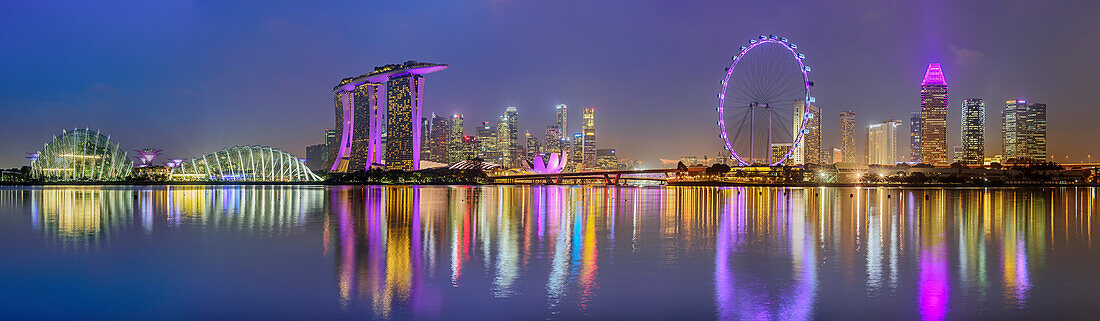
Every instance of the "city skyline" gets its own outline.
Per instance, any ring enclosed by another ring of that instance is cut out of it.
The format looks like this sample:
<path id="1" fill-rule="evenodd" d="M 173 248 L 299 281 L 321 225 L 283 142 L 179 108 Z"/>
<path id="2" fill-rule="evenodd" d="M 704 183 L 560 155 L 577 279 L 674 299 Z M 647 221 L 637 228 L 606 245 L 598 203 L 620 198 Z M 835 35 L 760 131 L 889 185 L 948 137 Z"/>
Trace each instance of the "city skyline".
<path id="1" fill-rule="evenodd" d="M 606 21 L 578 13 L 568 4 L 520 4 L 502 2 L 461 7 L 447 5 L 413 30 L 369 30 L 370 35 L 393 33 L 358 43 L 333 41 L 332 30 L 354 30 L 336 19 L 317 20 L 319 16 L 360 14 L 368 9 L 352 5 L 338 9 L 306 5 L 282 4 L 259 8 L 212 4 L 5 4 L 0 38 L 13 49 L 0 53 L 0 112 L 26 117 L 5 117 L 0 134 L 9 137 L 0 149 L 0 168 L 26 166 L 24 156 L 61 128 L 101 128 L 125 147 L 149 146 L 164 150 L 166 158 L 190 158 L 234 144 L 266 144 L 304 156 L 305 146 L 317 144 L 316 130 L 332 127 L 331 80 L 387 62 L 408 60 L 444 61 L 457 67 L 431 78 L 424 113 L 463 114 L 469 119 L 490 120 L 505 106 L 517 106 L 524 115 L 517 132 L 543 133 L 554 117 L 554 105 L 599 106 L 601 115 L 600 146 L 613 146 L 621 157 L 646 160 L 649 166 L 684 155 L 710 155 L 721 149 L 713 139 L 713 94 L 724 63 L 741 42 L 762 33 L 784 33 L 810 53 L 817 103 L 826 115 L 851 108 L 865 121 L 903 116 L 916 108 L 912 98 L 913 80 L 928 62 L 939 61 L 952 82 L 948 106 L 959 106 L 963 99 L 974 97 L 994 102 L 1019 98 L 1053 105 L 1048 152 L 1058 161 L 1083 160 L 1093 150 L 1078 147 L 1093 129 L 1084 122 L 1100 115 L 1087 109 L 1089 76 L 1098 69 L 1097 63 L 1083 58 L 1096 44 L 1078 41 L 1099 33 L 1099 28 L 1067 6 L 914 3 L 873 5 L 862 11 L 840 12 L 825 4 L 797 5 L 784 3 L 734 14 L 716 14 L 730 5 L 712 4 L 635 6 Z M 1066 58 L 1053 59 L 1047 54 L 1000 50 L 1003 45 L 1043 38 Z M 542 21 L 526 22 L 509 15 L 537 10 L 562 14 L 578 25 L 562 29 Z M 790 23 L 803 19 L 796 13 L 777 9 L 818 9 L 837 14 L 811 25 Z M 1048 18 L 1059 23 L 1041 26 L 990 26 L 1006 17 Z M 822 146 L 838 146 L 838 119 L 823 117 Z M 586 37 L 586 32 L 608 23 L 659 16 L 655 23 L 611 28 Z M 722 29 L 739 15 L 770 14 L 777 18 L 761 23 Z M 396 23 L 415 10 L 391 6 L 376 7 Z M 987 157 L 1002 149 L 1000 139 L 986 139 Z M 596 12 L 620 9 L 617 3 L 591 4 Z M 640 94 L 647 87 L 665 88 L 659 98 Z M 999 119 L 986 119 L 988 133 L 999 133 Z M 522 36 L 529 33 L 549 35 L 551 41 L 538 42 Z M 95 12 L 119 18 L 107 22 L 81 12 Z M 960 140 L 958 130 L 951 128 L 947 140 L 951 146 Z M 639 70 L 667 75 L 658 80 L 639 76 Z M 659 130 L 642 130 L 636 124 L 659 124 Z M 956 124 L 959 113 L 949 110 L 947 123 Z M 452 27 L 472 21 L 476 24 L 467 31 Z M 243 30 L 242 34 L 216 32 L 226 28 Z M 361 47 L 384 47 L 388 50 L 365 52 Z M 470 43 L 483 45 L 486 50 L 468 50 Z M 216 46 L 188 50 L 205 41 Z M 670 60 L 691 62 L 674 66 L 661 63 Z M 263 78 L 265 86 L 242 86 Z M 878 32 L 863 25 L 888 25 Z M 596 50 L 572 49 L 591 43 Z M 252 40 L 235 42 L 240 36 L 251 36 Z M 689 17 L 685 12 L 709 12 Z M 412 36 L 425 41 L 406 42 Z M 566 138 L 576 130 L 562 131 Z"/>

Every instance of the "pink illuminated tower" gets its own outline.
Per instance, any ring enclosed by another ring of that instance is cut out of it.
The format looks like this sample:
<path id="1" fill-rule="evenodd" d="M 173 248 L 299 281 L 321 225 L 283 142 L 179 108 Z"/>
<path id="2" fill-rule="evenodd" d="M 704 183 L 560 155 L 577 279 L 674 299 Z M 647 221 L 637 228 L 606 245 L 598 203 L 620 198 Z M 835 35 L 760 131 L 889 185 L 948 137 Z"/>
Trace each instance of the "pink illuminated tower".
<path id="1" fill-rule="evenodd" d="M 334 88 L 336 113 L 337 143 L 329 159 L 330 171 L 343 172 L 367 169 L 385 164 L 387 169 L 418 170 L 420 161 L 421 127 L 419 123 L 422 111 L 424 75 L 446 69 L 449 65 L 408 61 L 401 65 L 387 65 L 375 68 L 371 73 L 343 80 Z M 385 150 L 381 150 L 382 121 L 386 121 L 388 137 Z"/>
<path id="2" fill-rule="evenodd" d="M 921 162 L 934 165 L 948 165 L 947 129 L 948 87 L 943 73 L 939 63 L 929 63 L 921 85 L 920 136 L 920 152 Z"/>

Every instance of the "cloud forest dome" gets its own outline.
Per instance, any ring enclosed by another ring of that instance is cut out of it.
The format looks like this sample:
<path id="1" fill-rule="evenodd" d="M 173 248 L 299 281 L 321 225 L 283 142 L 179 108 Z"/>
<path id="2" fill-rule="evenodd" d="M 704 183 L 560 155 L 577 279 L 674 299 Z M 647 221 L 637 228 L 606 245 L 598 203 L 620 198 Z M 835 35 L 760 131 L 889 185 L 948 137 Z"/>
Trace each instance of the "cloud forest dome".
<path id="1" fill-rule="evenodd" d="M 244 146 L 235 146 L 182 162 L 173 174 L 173 179 L 178 180 L 246 181 L 320 181 L 319 177 L 309 170 L 301 160 L 293 155 L 281 150 L 267 146 L 248 145 Z"/>
<path id="2" fill-rule="evenodd" d="M 75 129 L 71 131 L 63 131 L 62 135 L 56 136 L 49 142 L 45 144 L 43 150 L 31 161 L 32 177 L 50 180 L 77 180 L 108 181 L 124 179 L 128 177 L 132 168 L 132 163 L 117 143 L 111 142 L 109 137 L 96 130 L 84 129 Z"/>

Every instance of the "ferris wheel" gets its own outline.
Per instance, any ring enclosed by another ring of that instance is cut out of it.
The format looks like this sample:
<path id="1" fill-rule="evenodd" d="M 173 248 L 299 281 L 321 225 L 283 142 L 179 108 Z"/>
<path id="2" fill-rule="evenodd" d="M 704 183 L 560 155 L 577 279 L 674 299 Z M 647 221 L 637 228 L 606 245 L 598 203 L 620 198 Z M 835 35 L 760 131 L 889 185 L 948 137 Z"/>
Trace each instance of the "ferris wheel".
<path id="1" fill-rule="evenodd" d="M 808 76 L 810 68 L 803 63 L 804 55 L 796 51 L 798 47 L 785 38 L 771 35 L 761 37 L 751 40 L 748 46 L 740 47 L 739 53 L 732 57 L 719 93 L 717 110 L 720 136 L 731 158 L 737 161 L 739 166 L 760 165 L 775 166 L 785 164 L 802 143 L 807 124 L 814 115 L 806 107 L 815 101 L 810 92 L 813 85 Z"/>

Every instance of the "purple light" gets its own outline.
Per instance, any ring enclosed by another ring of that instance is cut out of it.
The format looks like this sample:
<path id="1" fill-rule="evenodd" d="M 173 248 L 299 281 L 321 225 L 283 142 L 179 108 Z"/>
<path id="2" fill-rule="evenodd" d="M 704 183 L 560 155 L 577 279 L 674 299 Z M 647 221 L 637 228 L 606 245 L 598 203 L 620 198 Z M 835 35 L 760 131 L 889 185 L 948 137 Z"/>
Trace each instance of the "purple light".
<path id="1" fill-rule="evenodd" d="M 37 152 L 28 152 L 26 157 L 25 158 L 29 159 L 32 163 L 36 161 L 39 157 L 40 154 Z"/>
<path id="2" fill-rule="evenodd" d="M 134 150 L 138 154 L 134 158 L 141 161 L 142 165 L 146 165 L 150 164 L 158 157 L 159 157 L 163 150 L 159 150 L 150 148 L 145 148 L 140 150 Z"/>
<path id="3" fill-rule="evenodd" d="M 552 153 L 548 156 L 550 160 L 544 161 L 542 155 L 536 156 L 534 160 L 530 164 L 530 169 L 534 172 L 540 174 L 556 174 L 561 172 L 567 163 L 566 158 L 568 153 L 564 152 L 559 155 L 558 153 Z"/>
<path id="4" fill-rule="evenodd" d="M 184 159 L 171 159 L 170 162 L 165 163 L 165 165 L 171 168 L 176 168 L 180 167 Z"/>
<path id="5" fill-rule="evenodd" d="M 933 63 L 929 64 L 921 84 L 922 86 L 929 85 L 938 85 L 947 86 L 946 81 L 939 63 Z"/>

